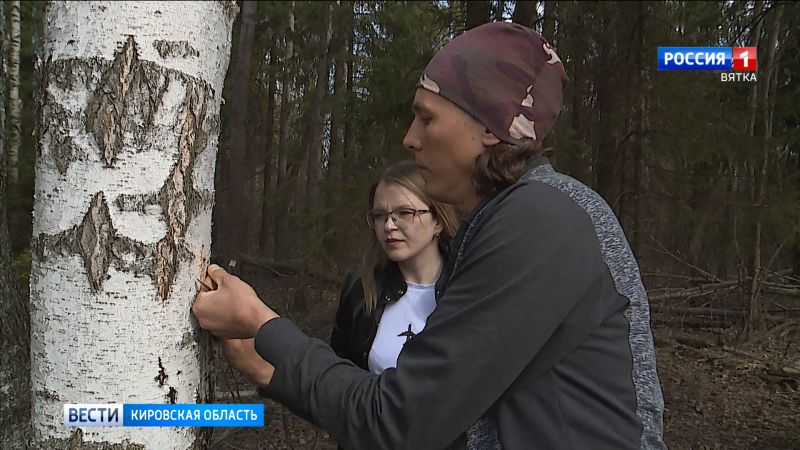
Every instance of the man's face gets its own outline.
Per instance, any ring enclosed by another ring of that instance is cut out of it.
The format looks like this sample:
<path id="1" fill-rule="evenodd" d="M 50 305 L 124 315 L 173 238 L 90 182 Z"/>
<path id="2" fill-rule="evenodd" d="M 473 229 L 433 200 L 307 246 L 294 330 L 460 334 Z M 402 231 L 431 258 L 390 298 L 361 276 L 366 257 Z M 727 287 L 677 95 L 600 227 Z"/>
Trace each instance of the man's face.
<path id="1" fill-rule="evenodd" d="M 464 212 L 470 211 L 481 199 L 476 195 L 473 181 L 475 160 L 488 146 L 500 142 L 478 122 L 458 107 L 444 98 L 420 87 L 416 92 L 413 105 L 414 119 L 404 138 L 403 143 L 414 155 L 416 163 L 422 168 L 428 193 L 435 199 L 452 204 Z"/>

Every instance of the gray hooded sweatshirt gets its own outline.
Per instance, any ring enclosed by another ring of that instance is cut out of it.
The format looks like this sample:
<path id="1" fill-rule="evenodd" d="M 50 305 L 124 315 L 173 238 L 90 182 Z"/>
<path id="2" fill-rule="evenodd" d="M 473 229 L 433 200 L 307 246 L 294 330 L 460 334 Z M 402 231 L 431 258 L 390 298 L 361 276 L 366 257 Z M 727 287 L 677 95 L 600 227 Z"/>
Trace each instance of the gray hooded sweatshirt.
<path id="1" fill-rule="evenodd" d="M 405 345 L 395 367 L 376 376 L 337 356 L 326 343 L 306 336 L 285 318 L 272 319 L 257 332 L 255 347 L 259 354 L 277 368 L 267 391 L 290 409 L 326 429 L 346 449 L 440 449 L 450 447 L 477 449 L 665 449 L 662 437 L 663 398 L 657 374 L 647 298 L 637 264 L 621 228 L 610 207 L 599 195 L 578 181 L 554 171 L 544 158 L 538 157 L 519 182 L 484 199 L 463 222 L 452 243 L 436 307 L 423 330 Z"/>

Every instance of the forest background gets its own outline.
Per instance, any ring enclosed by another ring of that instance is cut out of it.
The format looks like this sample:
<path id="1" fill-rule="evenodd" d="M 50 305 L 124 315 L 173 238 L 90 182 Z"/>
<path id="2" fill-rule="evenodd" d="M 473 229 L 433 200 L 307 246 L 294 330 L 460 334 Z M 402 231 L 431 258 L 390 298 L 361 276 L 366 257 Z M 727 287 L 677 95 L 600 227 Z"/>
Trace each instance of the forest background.
<path id="1" fill-rule="evenodd" d="M 385 166 L 411 156 L 400 143 L 411 118 L 410 105 L 419 73 L 436 50 L 463 31 L 488 21 L 514 21 L 538 30 L 555 45 L 570 78 L 560 119 L 545 144 L 552 147 L 554 167 L 594 188 L 612 205 L 638 258 L 650 296 L 667 407 L 668 442 L 677 448 L 798 448 L 800 355 L 800 112 L 800 5 L 784 1 L 632 2 L 502 1 L 336 2 L 241 2 L 233 33 L 233 47 L 225 88 L 216 178 L 212 260 L 223 263 L 235 258 L 242 276 L 257 285 L 322 338 L 329 332 L 340 279 L 358 261 L 365 234 L 368 187 Z M 26 298 L 29 274 L 37 111 L 45 2 L 3 2 L 3 9 L 3 172 L 2 221 L 7 221 L 7 236 L 0 228 L 0 238 L 10 242 L 11 272 L 21 298 Z M 758 48 L 757 82 L 722 82 L 718 72 L 657 72 L 656 48 L 660 46 L 752 46 Z"/>

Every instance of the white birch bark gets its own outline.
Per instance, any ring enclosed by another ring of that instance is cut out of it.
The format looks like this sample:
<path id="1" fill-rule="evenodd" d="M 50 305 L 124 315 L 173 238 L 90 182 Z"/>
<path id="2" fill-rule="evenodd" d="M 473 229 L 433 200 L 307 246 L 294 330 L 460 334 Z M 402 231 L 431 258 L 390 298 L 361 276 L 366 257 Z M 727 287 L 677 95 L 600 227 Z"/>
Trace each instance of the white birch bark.
<path id="1" fill-rule="evenodd" d="M 21 107 L 19 94 L 20 78 L 20 47 L 21 43 L 20 26 L 20 2 L 16 0 L 8 2 L 10 7 L 9 28 L 9 49 L 8 100 L 9 104 L 8 113 L 8 126 L 9 134 L 8 138 L 7 167 L 10 185 L 16 185 L 18 178 L 18 165 L 21 130 L 20 118 L 21 114 Z"/>
<path id="2" fill-rule="evenodd" d="M 212 349 L 189 313 L 196 291 L 195 279 L 204 273 L 210 252 L 214 170 L 219 130 L 219 111 L 223 82 L 229 59 L 232 23 L 236 10 L 235 2 L 97 2 L 52 2 L 46 14 L 44 85 L 41 98 L 39 148 L 36 167 L 31 284 L 31 338 L 34 448 L 109 448 L 187 449 L 204 447 L 210 434 L 190 428 L 64 428 L 63 403 L 193 403 L 213 400 Z"/>

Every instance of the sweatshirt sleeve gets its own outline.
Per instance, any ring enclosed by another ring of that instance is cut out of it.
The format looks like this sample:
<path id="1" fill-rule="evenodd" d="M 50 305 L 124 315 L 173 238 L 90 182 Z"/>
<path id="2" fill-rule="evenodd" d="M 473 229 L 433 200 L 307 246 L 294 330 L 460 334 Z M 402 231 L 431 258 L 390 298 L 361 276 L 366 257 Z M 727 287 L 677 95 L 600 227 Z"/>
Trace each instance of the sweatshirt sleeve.
<path id="1" fill-rule="evenodd" d="M 397 367 L 375 376 L 338 357 L 326 344 L 302 334 L 289 319 L 274 319 L 263 326 L 255 337 L 258 354 L 277 367 L 269 390 L 292 410 L 306 412 L 346 448 L 365 449 L 440 449 L 448 445 L 490 408 L 546 344 L 574 307 L 586 298 L 606 270 L 593 228 L 587 214 L 565 195 L 539 182 L 511 187 L 489 215 L 480 219 L 448 286 L 422 332 L 409 341 L 399 356 Z"/>

